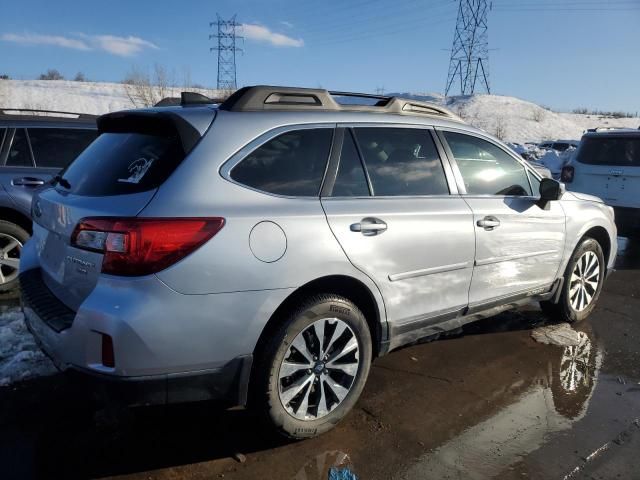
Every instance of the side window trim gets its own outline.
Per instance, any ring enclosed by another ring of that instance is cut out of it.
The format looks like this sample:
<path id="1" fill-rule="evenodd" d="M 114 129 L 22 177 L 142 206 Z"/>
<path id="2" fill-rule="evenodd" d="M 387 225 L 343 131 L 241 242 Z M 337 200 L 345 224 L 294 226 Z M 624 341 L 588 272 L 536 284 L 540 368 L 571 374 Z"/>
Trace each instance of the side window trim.
<path id="1" fill-rule="evenodd" d="M 260 135 L 247 143 L 234 154 L 221 164 L 219 171 L 220 176 L 229 182 L 248 190 L 267 195 L 279 198 L 293 198 L 303 200 L 317 200 L 322 191 L 325 179 L 328 172 L 328 165 L 330 161 L 333 149 L 336 129 L 336 123 L 316 123 L 312 124 L 299 124 L 277 127 Z M 305 129 L 331 129 L 333 138 L 330 146 L 329 159 L 325 168 L 324 175 L 321 182 L 321 187 L 318 196 L 297 196 L 283 195 L 265 191 L 243 184 L 235 180 L 231 176 L 231 172 L 236 165 L 243 161 L 246 157 L 271 140 L 285 133 Z"/>
<path id="2" fill-rule="evenodd" d="M 14 141 L 15 141 L 15 137 L 18 130 L 23 130 L 28 147 L 31 162 L 31 166 L 9 166 L 12 168 L 34 168 L 35 166 L 34 158 L 33 154 L 27 133 L 26 128 L 18 127 L 14 128 L 8 128 L 6 134 L 4 150 L 2 153 L 3 157 L 1 160 L 0 165 L 7 166 L 6 164 L 9 159 L 9 154 Z"/>
<path id="3" fill-rule="evenodd" d="M 346 134 L 350 135 L 353 142 L 356 148 L 360 162 L 364 172 L 368 187 L 370 196 L 373 197 L 375 196 L 375 192 L 369 173 L 366 163 L 364 160 L 364 156 L 356 136 L 352 128 L 348 128 Z"/>
<path id="4" fill-rule="evenodd" d="M 31 145 L 31 140 L 29 134 L 28 128 L 25 127 L 24 130 L 25 136 L 27 143 L 31 159 L 32 165 L 34 168 L 37 167 L 36 160 L 35 162 L 35 157 L 32 146 Z"/>
<path id="5" fill-rule="evenodd" d="M 529 175 L 533 174 L 537 178 L 537 174 L 530 168 L 526 164 L 524 160 L 515 156 L 498 144 L 494 142 L 491 138 L 472 132 L 466 130 L 453 128 L 437 128 L 436 133 L 440 141 L 453 168 L 457 186 L 460 194 L 470 197 L 477 197 L 524 198 L 538 198 L 535 194 Z M 507 195 L 471 194 L 467 193 L 463 178 L 458 165 L 445 137 L 444 132 L 457 133 L 474 137 L 488 142 L 518 162 L 524 169 L 527 176 L 527 181 L 532 194 L 527 196 Z"/>

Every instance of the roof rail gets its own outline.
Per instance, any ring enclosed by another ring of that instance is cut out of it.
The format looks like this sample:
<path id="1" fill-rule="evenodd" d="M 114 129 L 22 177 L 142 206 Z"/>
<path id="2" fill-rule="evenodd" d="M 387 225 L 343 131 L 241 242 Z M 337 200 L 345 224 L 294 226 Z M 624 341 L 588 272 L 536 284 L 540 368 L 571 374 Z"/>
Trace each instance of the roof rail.
<path id="1" fill-rule="evenodd" d="M 154 107 L 179 106 L 199 105 L 218 104 L 224 101 L 220 99 L 213 99 L 196 92 L 181 92 L 181 97 L 165 97 L 155 104 Z"/>
<path id="2" fill-rule="evenodd" d="M 38 114 L 46 114 L 44 116 L 61 116 L 65 117 L 82 119 L 84 118 L 89 119 L 93 119 L 98 117 L 98 115 L 83 113 L 61 111 L 37 109 L 17 108 L 0 108 L 0 113 L 4 115 L 29 115 L 38 116 Z"/>
<path id="3" fill-rule="evenodd" d="M 637 130 L 631 127 L 597 127 L 595 128 L 590 128 L 583 131 L 583 135 L 585 133 L 612 132 L 616 132 L 614 131 L 623 132 L 634 132 Z M 638 127 L 638 130 L 640 130 L 640 127 Z"/>
<path id="4" fill-rule="evenodd" d="M 406 98 L 347 92 L 331 91 L 319 89 L 271 86 L 261 86 L 244 87 L 236 91 L 220 105 L 220 109 L 234 112 L 271 110 L 284 111 L 360 111 L 409 115 L 425 115 L 442 117 L 462 123 L 462 119 L 447 109 L 438 105 Z M 338 103 L 335 97 L 350 97 L 377 100 L 373 105 L 351 104 Z"/>

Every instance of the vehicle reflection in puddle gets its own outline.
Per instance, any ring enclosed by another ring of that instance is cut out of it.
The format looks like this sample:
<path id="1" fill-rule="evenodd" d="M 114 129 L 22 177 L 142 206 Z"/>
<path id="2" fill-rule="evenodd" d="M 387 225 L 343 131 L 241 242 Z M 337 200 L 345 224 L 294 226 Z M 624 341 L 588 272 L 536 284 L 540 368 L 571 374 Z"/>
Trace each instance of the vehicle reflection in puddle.
<path id="1" fill-rule="evenodd" d="M 348 454 L 340 451 L 327 451 L 317 456 L 303 467 L 292 480 L 335 480 L 357 480 L 356 475 L 352 472 L 351 463 Z"/>
<path id="2" fill-rule="evenodd" d="M 468 478 L 475 479 L 495 477 L 544 444 L 551 435 L 568 429 L 585 415 L 597 381 L 598 372 L 602 362 L 602 354 L 586 333 L 580 331 L 580 342 L 578 346 L 550 347 L 558 351 L 554 360 L 550 360 L 529 389 L 513 403 L 491 417 L 469 428 L 463 433 L 423 456 L 405 471 L 401 478 Z"/>

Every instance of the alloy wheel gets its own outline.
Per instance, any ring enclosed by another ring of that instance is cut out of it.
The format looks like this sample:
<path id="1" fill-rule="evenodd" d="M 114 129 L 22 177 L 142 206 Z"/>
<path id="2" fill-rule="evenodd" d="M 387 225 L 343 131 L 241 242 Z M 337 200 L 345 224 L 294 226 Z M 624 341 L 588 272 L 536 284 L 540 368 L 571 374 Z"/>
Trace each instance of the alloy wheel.
<path id="1" fill-rule="evenodd" d="M 345 400 L 353 384 L 359 368 L 359 348 L 358 341 L 353 331 L 346 322 L 337 318 L 324 318 L 314 322 L 296 336 L 289 346 L 279 369 L 278 378 L 279 399 L 289 414 L 300 420 L 314 420 L 326 416 Z"/>
<path id="2" fill-rule="evenodd" d="M 575 265 L 570 279 L 569 296 L 571 305 L 573 309 L 579 312 L 588 307 L 591 303 L 597 291 L 600 279 L 600 265 L 599 260 L 595 252 L 591 251 L 586 251 L 578 260 Z"/>
<path id="3" fill-rule="evenodd" d="M 19 240 L 12 236 L 4 233 L 0 233 L 0 285 L 8 283 L 15 279 L 18 275 L 18 270 L 22 244 Z"/>

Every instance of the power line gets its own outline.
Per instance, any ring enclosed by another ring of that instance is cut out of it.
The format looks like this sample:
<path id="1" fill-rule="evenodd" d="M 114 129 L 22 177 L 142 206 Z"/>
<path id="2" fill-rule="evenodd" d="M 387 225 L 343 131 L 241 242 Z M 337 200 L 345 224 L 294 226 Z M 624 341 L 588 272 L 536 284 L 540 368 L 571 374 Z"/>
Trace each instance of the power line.
<path id="1" fill-rule="evenodd" d="M 486 92 L 490 94 L 489 80 L 488 25 L 487 21 L 488 7 L 486 0 L 460 0 L 448 73 L 445 93 L 446 97 L 452 88 L 455 81 L 459 79 L 461 95 L 473 95 L 475 91 L 477 82 L 484 86 Z"/>
<path id="2" fill-rule="evenodd" d="M 236 14 L 229 20 L 224 20 L 217 14 L 217 22 L 210 22 L 210 27 L 217 26 L 217 34 L 210 34 L 209 39 L 217 39 L 217 47 L 210 47 L 210 51 L 218 51 L 217 90 L 233 91 L 237 89 L 236 64 L 236 52 L 241 52 L 242 50 L 236 46 L 236 40 L 244 38 L 236 34 L 236 27 L 241 26 L 236 21 Z"/>

